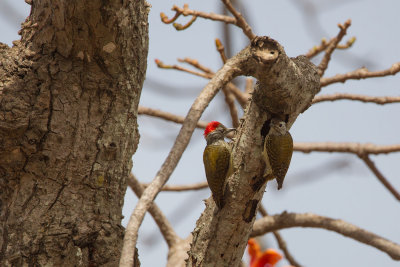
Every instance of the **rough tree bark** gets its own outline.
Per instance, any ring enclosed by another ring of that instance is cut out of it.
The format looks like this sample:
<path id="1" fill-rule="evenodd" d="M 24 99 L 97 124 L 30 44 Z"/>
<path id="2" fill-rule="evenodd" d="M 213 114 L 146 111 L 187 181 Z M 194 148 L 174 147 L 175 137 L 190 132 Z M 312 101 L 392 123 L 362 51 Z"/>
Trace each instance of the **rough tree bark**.
<path id="1" fill-rule="evenodd" d="M 22 37 L 12 48 L 0 43 L 0 266 L 114 266 L 118 264 L 124 229 L 120 226 L 122 208 L 126 187 L 126 179 L 131 169 L 131 156 L 135 152 L 139 137 L 137 129 L 137 107 L 145 74 L 148 45 L 148 27 L 147 20 L 149 5 L 144 1 L 58 0 L 33 0 L 31 13 L 22 26 L 20 33 Z"/>

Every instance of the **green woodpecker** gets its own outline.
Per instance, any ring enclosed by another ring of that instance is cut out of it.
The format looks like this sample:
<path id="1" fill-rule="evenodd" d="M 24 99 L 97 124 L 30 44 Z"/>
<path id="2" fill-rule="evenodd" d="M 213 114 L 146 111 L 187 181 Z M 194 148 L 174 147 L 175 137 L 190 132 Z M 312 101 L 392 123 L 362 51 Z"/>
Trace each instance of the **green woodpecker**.
<path id="1" fill-rule="evenodd" d="M 278 185 L 278 189 L 281 189 L 283 184 L 284 179 L 289 167 L 293 151 L 293 141 L 291 135 L 287 130 L 285 122 L 272 118 L 270 125 L 270 129 L 268 134 L 265 139 L 263 155 L 265 159 L 267 165 L 266 174 L 268 180 L 276 178 Z"/>
<path id="2" fill-rule="evenodd" d="M 203 154 L 203 159 L 207 181 L 212 193 L 212 197 L 220 210 L 223 206 L 223 187 L 231 165 L 231 146 L 224 139 L 228 133 L 235 130 L 234 128 L 226 128 L 222 123 L 215 121 L 211 121 L 207 126 L 204 132 L 204 136 L 207 142 L 207 145 Z"/>

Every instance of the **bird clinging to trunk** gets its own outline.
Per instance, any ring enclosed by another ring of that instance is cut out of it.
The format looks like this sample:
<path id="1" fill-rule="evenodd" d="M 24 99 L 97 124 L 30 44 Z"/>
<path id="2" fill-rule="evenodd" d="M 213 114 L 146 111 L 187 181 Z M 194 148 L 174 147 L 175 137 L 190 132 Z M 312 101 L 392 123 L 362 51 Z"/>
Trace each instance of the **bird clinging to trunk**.
<path id="1" fill-rule="evenodd" d="M 224 204 L 223 193 L 224 185 L 226 178 L 229 174 L 232 167 L 231 160 L 231 145 L 227 143 L 224 139 L 228 133 L 235 130 L 234 128 L 226 128 L 222 123 L 215 121 L 211 121 L 207 126 L 204 132 L 204 136 L 207 142 L 207 145 L 203 154 L 203 159 L 207 181 L 212 193 L 212 197 L 220 210 Z"/>
<path id="2" fill-rule="evenodd" d="M 281 189 L 283 184 L 284 179 L 289 167 L 293 151 L 293 141 L 291 135 L 288 131 L 286 127 L 286 122 L 273 118 L 270 123 L 270 130 L 265 138 L 263 155 L 265 161 L 267 165 L 266 172 L 266 176 L 268 180 L 276 178 L 278 185 L 278 189 Z"/>

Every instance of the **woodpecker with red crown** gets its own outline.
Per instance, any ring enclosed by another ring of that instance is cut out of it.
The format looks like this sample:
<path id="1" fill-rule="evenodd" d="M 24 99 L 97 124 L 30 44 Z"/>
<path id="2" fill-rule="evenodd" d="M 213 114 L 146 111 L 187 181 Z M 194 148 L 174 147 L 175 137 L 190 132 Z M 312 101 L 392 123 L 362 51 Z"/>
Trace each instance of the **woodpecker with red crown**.
<path id="1" fill-rule="evenodd" d="M 208 123 L 204 132 L 204 136 L 207 142 L 207 145 L 203 154 L 203 160 L 208 184 L 212 193 L 212 196 L 218 208 L 221 209 L 224 204 L 223 193 L 224 185 L 226 178 L 230 173 L 231 165 L 231 152 L 232 148 L 231 145 L 224 140 L 227 134 L 235 130 L 234 128 L 226 128 L 221 122 L 213 121 Z"/>

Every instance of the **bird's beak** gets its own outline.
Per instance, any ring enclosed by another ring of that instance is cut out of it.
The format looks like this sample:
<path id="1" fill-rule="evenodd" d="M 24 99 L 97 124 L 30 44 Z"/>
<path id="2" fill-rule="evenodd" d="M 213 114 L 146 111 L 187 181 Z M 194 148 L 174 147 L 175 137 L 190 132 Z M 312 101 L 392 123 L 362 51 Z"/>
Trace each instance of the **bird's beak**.
<path id="1" fill-rule="evenodd" d="M 227 128 L 224 133 L 225 136 L 229 134 L 229 133 L 233 131 L 237 131 L 237 129 L 235 128 Z"/>

